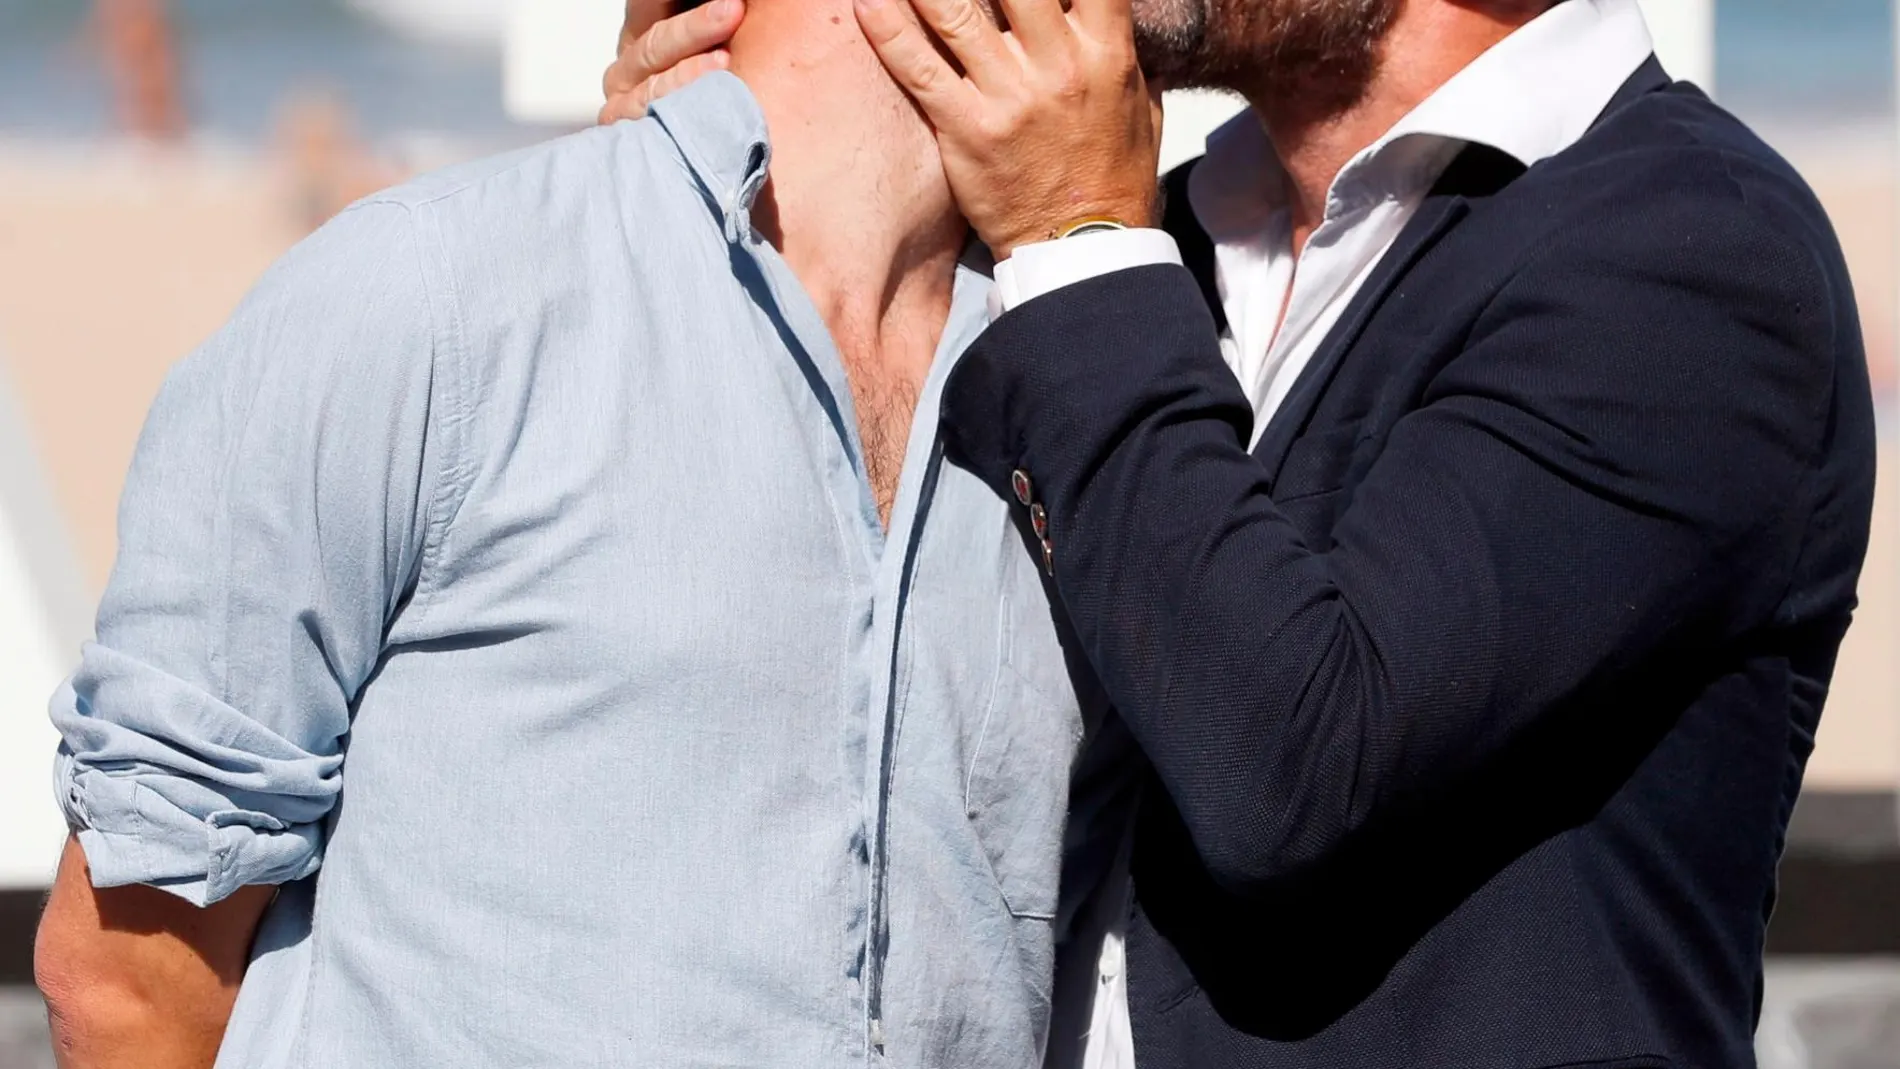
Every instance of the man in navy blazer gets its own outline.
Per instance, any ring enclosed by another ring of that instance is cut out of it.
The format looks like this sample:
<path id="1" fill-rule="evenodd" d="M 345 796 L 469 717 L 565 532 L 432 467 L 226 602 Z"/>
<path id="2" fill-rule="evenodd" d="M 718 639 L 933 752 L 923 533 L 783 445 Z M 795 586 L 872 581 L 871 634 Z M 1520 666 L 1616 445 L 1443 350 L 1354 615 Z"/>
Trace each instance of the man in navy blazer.
<path id="1" fill-rule="evenodd" d="M 1738 121 L 1657 66 L 1633 0 L 1137 0 L 1002 0 L 1012 41 L 964 0 L 911 0 L 956 66 L 892 0 L 859 0 L 865 32 L 937 127 L 959 203 L 998 257 L 999 320 L 958 366 L 944 400 L 947 454 L 1017 502 L 1026 549 L 1042 564 L 1076 651 L 1112 699 L 1152 767 L 1132 850 L 1132 897 L 1112 888 L 1086 1064 L 1146 1069 L 1752 1066 L 1764 936 L 1784 833 L 1851 609 L 1869 531 L 1875 430 L 1854 298 L 1835 236 L 1806 184 Z M 1207 160 L 1167 181 L 1166 231 L 1151 196 L 1154 135 L 1135 39 L 1150 75 L 1241 91 L 1253 112 L 1212 140 Z M 1125 938 L 1128 982 L 1111 965 Z"/>

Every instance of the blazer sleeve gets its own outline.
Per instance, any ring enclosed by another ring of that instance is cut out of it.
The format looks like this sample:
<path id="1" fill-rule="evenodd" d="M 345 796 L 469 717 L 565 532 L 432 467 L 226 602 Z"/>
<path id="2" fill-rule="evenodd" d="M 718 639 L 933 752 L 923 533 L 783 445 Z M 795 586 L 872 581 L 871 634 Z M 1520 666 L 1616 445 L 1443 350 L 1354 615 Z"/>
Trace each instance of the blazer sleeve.
<path id="1" fill-rule="evenodd" d="M 1156 769 L 1213 877 L 1232 891 L 1264 884 L 1325 859 L 1358 830 L 1477 773 L 1552 715 L 1611 689 L 1660 657 L 1690 654 L 1773 615 L 1795 566 L 1831 405 L 1841 306 L 1815 242 L 1732 198 L 1652 197 L 1638 226 L 1579 224 L 1544 243 L 1487 307 L 1415 409 L 1398 421 L 1334 528 L 1334 545 L 1316 552 L 1275 504 L 1267 470 L 1248 451 L 1252 411 L 1219 353 L 1215 329 L 1193 277 L 1179 266 L 1133 268 L 1056 291 L 1002 316 L 965 357 L 945 394 L 946 447 L 1004 495 L 1021 468 L 1048 514 L 1055 589 L 1091 662 Z M 1607 712 L 1601 731 L 1634 730 Z"/>

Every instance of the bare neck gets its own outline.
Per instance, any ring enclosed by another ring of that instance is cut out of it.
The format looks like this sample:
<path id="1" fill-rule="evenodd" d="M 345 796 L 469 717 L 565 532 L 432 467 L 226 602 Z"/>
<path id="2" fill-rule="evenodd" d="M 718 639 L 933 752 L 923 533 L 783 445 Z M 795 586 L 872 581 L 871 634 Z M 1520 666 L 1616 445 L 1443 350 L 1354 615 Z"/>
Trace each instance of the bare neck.
<path id="1" fill-rule="evenodd" d="M 1488 4 L 1435 0 L 1404 0 L 1380 46 L 1374 72 L 1354 102 L 1342 108 L 1316 109 L 1302 107 L 1298 94 L 1250 94 L 1250 104 L 1265 125 L 1285 172 L 1296 254 L 1322 221 L 1332 182 L 1354 157 L 1379 139 L 1459 72 L 1549 6 L 1538 0 L 1509 0 Z M 1314 94 L 1324 100 L 1331 94 Z"/>
<path id="2" fill-rule="evenodd" d="M 770 181 L 755 212 L 760 229 L 777 246 L 844 347 L 867 344 L 878 349 L 913 350 L 922 342 L 926 367 L 948 312 L 954 268 L 968 232 L 943 178 L 938 150 L 927 126 L 882 69 L 861 34 L 847 0 L 784 0 L 753 4 L 731 47 L 733 71 L 749 85 L 765 116 L 773 147 Z M 922 324 L 929 324 L 927 340 L 918 337 Z"/>
<path id="3" fill-rule="evenodd" d="M 852 391 L 868 482 L 881 519 L 890 522 L 916 405 L 949 316 L 956 262 L 969 228 L 954 207 L 934 139 L 919 115 L 888 77 L 860 32 L 848 0 L 751 0 L 745 22 L 731 44 L 732 69 L 750 87 L 764 114 L 774 149 L 768 183 L 754 210 L 755 225 L 777 246 L 831 332 Z"/>

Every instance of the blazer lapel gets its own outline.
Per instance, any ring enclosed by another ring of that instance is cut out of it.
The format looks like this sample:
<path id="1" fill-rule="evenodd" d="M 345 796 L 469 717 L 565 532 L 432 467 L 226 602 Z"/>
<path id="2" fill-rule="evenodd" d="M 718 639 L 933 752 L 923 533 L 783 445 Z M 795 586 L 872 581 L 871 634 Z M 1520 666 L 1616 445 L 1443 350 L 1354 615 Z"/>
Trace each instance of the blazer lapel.
<path id="1" fill-rule="evenodd" d="M 1472 200 L 1495 194 L 1524 173 L 1524 165 L 1500 151 L 1474 142 L 1458 155 L 1347 309 L 1297 380 L 1254 451 L 1276 482 L 1292 443 L 1300 436 L 1343 359 L 1364 332 L 1373 315 L 1418 262 L 1468 211 Z M 1596 123 L 1648 94 L 1668 87 L 1673 83 L 1653 54 L 1619 89 Z"/>
<path id="2" fill-rule="evenodd" d="M 1601 124 L 1608 116 L 1648 94 L 1671 86 L 1673 81 L 1653 53 L 1623 85 L 1598 117 L 1593 126 Z"/>
<path id="3" fill-rule="evenodd" d="M 1228 327 L 1216 277 L 1214 243 L 1200 223 L 1191 206 L 1188 192 L 1190 176 L 1201 160 L 1197 158 L 1170 171 L 1163 181 L 1163 226 L 1175 239 L 1185 265 L 1192 273 L 1215 320 L 1217 329 L 1224 332 Z"/>
<path id="4" fill-rule="evenodd" d="M 1263 434 L 1254 452 L 1276 481 L 1291 445 L 1299 437 L 1345 356 L 1362 335 L 1375 313 L 1425 254 L 1468 213 L 1472 200 L 1495 194 L 1524 172 L 1522 165 L 1502 152 L 1474 143 L 1460 153 L 1357 294 L 1304 370 Z M 1214 243 L 1195 217 L 1188 196 L 1189 178 L 1199 158 L 1171 171 L 1164 180 L 1164 226 L 1177 240 L 1184 262 L 1195 277 L 1220 329 L 1227 324 L 1215 274 Z M 1597 121 L 1652 92 L 1669 87 L 1673 82 L 1653 55 L 1622 86 Z"/>
<path id="5" fill-rule="evenodd" d="M 1459 154 L 1366 281 L 1295 382 L 1256 446 L 1255 454 L 1276 481 L 1291 444 L 1298 438 L 1345 356 L 1361 336 L 1375 313 L 1426 253 L 1467 214 L 1471 197 L 1492 194 L 1524 172 L 1522 166 L 1500 151 L 1474 143 Z"/>

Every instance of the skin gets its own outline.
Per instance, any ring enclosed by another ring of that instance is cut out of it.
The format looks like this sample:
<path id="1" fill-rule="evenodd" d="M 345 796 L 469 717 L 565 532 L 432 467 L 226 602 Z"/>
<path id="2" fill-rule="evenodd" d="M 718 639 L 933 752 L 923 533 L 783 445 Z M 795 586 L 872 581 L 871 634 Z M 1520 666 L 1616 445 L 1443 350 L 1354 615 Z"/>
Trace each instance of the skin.
<path id="1" fill-rule="evenodd" d="M 1079 0 L 1068 14 L 1048 5 L 1023 4 L 1022 0 L 969 0 L 936 12 L 944 33 L 976 45 L 958 56 L 973 79 L 981 76 L 995 88 L 1030 96 L 1063 91 L 1050 76 L 1053 65 L 1068 64 L 1114 67 L 1123 77 L 1116 89 L 1136 92 L 1149 103 L 1122 123 L 1117 145 L 1087 145 L 1093 167 L 1115 167 L 1123 157 L 1148 160 L 1146 179 L 1106 196 L 1092 189 L 1070 189 L 1052 157 L 1069 143 L 1056 141 L 1018 161 L 1004 181 L 1024 185 L 1039 200 L 1059 206 L 1060 217 L 1031 233 L 1000 235 L 977 231 L 999 258 L 1019 242 L 1053 238 L 1063 226 L 1098 216 L 1146 226 L 1153 212 L 1153 172 L 1160 141 L 1159 91 L 1151 93 L 1136 66 L 1127 0 Z M 726 0 L 664 19 L 652 0 L 629 0 L 620 54 L 603 79 L 608 101 L 602 111 L 603 122 L 642 117 L 652 101 L 703 73 L 726 41 L 747 19 L 739 0 Z M 881 18 L 866 19 L 862 8 L 857 12 L 865 35 L 890 64 L 889 50 L 936 49 L 892 4 L 881 8 Z M 940 138 L 943 165 L 953 189 L 980 188 L 967 179 L 990 163 L 990 156 L 965 154 L 960 143 Z M 1036 123 L 993 131 L 999 141 L 1035 144 L 1042 131 Z M 1041 62 L 1008 68 L 1006 50 L 1050 48 L 1035 55 Z M 945 93 L 954 89 L 955 73 L 939 59 Z M 934 83 L 905 86 L 913 97 L 940 88 Z M 999 16 L 1015 29 L 1005 36 L 998 28 Z M 1061 33 L 1066 23 L 1074 23 L 1082 33 Z M 899 18 L 912 33 L 893 33 Z"/>
<path id="2" fill-rule="evenodd" d="M 254 934 L 275 889 L 255 886 L 202 910 L 170 894 L 147 887 L 93 889 L 84 855 L 76 840 L 69 840 L 38 933 L 35 954 L 36 981 L 48 1005 L 57 1064 L 63 1069 L 203 1069 L 214 1062 L 247 963 Z"/>
<path id="3" fill-rule="evenodd" d="M 751 0 L 748 16 L 729 44 L 731 70 L 744 79 L 763 111 L 774 141 L 770 178 L 754 211 L 755 224 L 783 255 L 828 326 L 843 361 L 854 397 L 869 480 L 880 515 L 888 523 L 916 403 L 949 313 L 956 264 L 969 230 L 956 210 L 931 131 L 879 63 L 852 17 L 848 0 Z"/>
<path id="4" fill-rule="evenodd" d="M 628 0 L 616 59 L 603 76 L 604 103 L 599 115 L 601 125 L 644 117 L 651 102 L 714 70 L 728 69 L 731 56 L 725 46 L 744 18 L 745 0 L 717 0 L 675 16 L 674 0 Z"/>
<path id="5" fill-rule="evenodd" d="M 909 0 L 923 26 L 904 17 L 902 0 L 855 0 L 859 18 L 894 78 L 910 92 L 938 132 L 946 159 L 973 162 L 950 172 L 958 203 L 1000 256 L 1067 214 L 1068 207 L 1047 192 L 1060 189 L 1073 201 L 1124 204 L 1151 171 L 1152 160 L 1125 133 L 1151 105 L 1126 71 L 1127 55 L 1099 36 L 1115 19 L 1105 11 L 1092 26 L 1078 2 L 1067 18 L 1069 34 L 1035 48 L 1015 46 L 967 15 L 975 0 Z M 1225 86 L 1243 93 L 1266 128 L 1290 179 L 1295 252 L 1322 221 L 1327 191 L 1345 165 L 1473 60 L 1550 7 L 1553 0 L 1392 0 L 1389 11 L 1346 0 L 1168 0 L 1203 5 L 1210 31 L 1203 35 L 1203 70 L 1234 73 Z M 1363 34 L 1362 48 L 1283 49 L 1290 13 L 1312 16 L 1317 27 L 1299 31 L 1320 39 Z M 1016 0 L 1012 23 L 1061 11 L 1060 0 Z M 1131 0 L 1093 0 L 1116 14 L 1132 35 Z M 1010 57 L 1000 74 L 970 68 L 986 53 Z M 932 34 L 969 73 L 963 77 L 931 46 Z M 1033 165 L 1048 168 L 1037 183 L 1023 186 L 1021 169 Z M 1248 56 L 1257 57 L 1258 76 L 1246 75 Z"/>
<path id="6" fill-rule="evenodd" d="M 899 83 L 913 95 L 943 140 L 946 158 L 972 161 L 954 176 L 958 202 L 999 258 L 1074 218 L 1079 204 L 1093 204 L 1135 226 L 1152 221 L 1150 156 L 1143 140 L 1128 135 L 1144 114 L 1155 122 L 1149 91 L 1154 86 L 1224 88 L 1244 95 L 1271 136 L 1288 173 L 1296 252 L 1322 219 L 1327 190 L 1344 165 L 1479 55 L 1552 6 L 1548 0 L 1084 0 L 1069 9 L 1067 37 L 1043 37 L 1032 51 L 1022 27 L 1061 8 L 1061 0 L 1017 0 L 1004 6 L 1014 33 L 996 33 L 971 16 L 978 0 L 859 0 L 857 14 Z M 619 93 L 608 107 L 624 117 L 638 117 L 647 102 L 683 81 L 700 53 L 717 47 L 743 13 L 729 10 L 716 20 L 696 13 L 661 22 L 652 0 L 631 0 L 627 42 L 609 77 Z M 1129 33 L 1148 85 L 1133 82 L 1118 42 L 1104 40 L 1083 13 L 1102 6 L 1128 12 L 1108 33 Z M 1001 52 L 1014 63 L 989 62 Z"/>
<path id="7" fill-rule="evenodd" d="M 754 209 L 754 224 L 781 252 L 830 328 L 851 382 L 874 495 L 887 520 L 918 395 L 947 319 L 956 264 L 969 232 L 952 199 L 931 131 L 867 45 L 846 0 L 751 0 L 749 16 L 720 61 L 745 78 L 774 132 L 771 176 Z M 204 911 L 152 888 L 94 889 L 80 847 L 72 841 L 66 851 L 38 937 L 35 971 L 51 1012 L 62 1069 L 205 1069 L 214 1063 L 258 925 L 275 889 L 250 887 Z"/>

